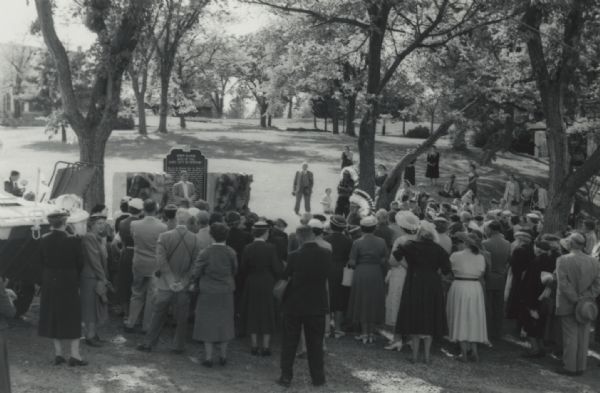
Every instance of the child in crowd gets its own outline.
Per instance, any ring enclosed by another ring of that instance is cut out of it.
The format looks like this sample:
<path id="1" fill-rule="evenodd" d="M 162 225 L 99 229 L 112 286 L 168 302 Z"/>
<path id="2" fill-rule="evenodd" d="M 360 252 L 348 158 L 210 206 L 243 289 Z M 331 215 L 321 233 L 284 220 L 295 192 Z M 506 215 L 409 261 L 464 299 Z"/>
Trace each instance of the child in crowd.
<path id="1" fill-rule="evenodd" d="M 322 207 L 323 205 L 323 213 L 326 214 L 333 214 L 334 212 L 332 206 L 332 196 L 331 198 L 332 189 L 330 188 L 326 188 L 325 191 L 325 196 L 322 198 L 321 203 Z"/>

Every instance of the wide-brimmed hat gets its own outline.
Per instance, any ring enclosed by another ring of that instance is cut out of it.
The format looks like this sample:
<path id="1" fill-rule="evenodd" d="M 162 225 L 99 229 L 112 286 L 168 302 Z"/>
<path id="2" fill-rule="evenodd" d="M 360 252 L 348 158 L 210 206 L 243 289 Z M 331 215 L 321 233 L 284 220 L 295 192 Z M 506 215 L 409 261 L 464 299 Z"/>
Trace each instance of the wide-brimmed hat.
<path id="1" fill-rule="evenodd" d="M 271 227 L 267 222 L 263 220 L 258 220 L 260 221 L 255 222 L 252 227 L 254 229 L 268 229 Z"/>
<path id="2" fill-rule="evenodd" d="M 324 229 L 324 224 L 321 220 L 314 218 L 313 218 L 308 222 L 308 226 L 311 228 L 316 229 Z"/>
<path id="3" fill-rule="evenodd" d="M 288 226 L 287 222 L 283 219 L 281 218 L 277 218 L 275 222 L 276 225 L 286 228 Z"/>
<path id="4" fill-rule="evenodd" d="M 163 210 L 166 211 L 177 211 L 178 207 L 174 204 L 172 203 L 170 203 L 166 205 Z"/>
<path id="5" fill-rule="evenodd" d="M 46 217 L 49 219 L 55 219 L 64 217 L 68 217 L 70 214 L 67 210 L 63 209 L 55 208 L 57 209 L 53 209 L 50 213 L 48 213 Z"/>
<path id="6" fill-rule="evenodd" d="M 370 215 L 365 217 L 360 220 L 360 226 L 363 227 L 372 227 L 376 226 L 378 222 L 375 216 Z"/>
<path id="7" fill-rule="evenodd" d="M 527 218 L 533 221 L 540 221 L 542 217 L 535 213 L 529 213 L 525 215 Z"/>
<path id="8" fill-rule="evenodd" d="M 343 216 L 339 215 L 332 215 L 330 219 L 330 225 L 341 229 L 346 228 L 347 224 L 346 220 Z"/>
<path id="9" fill-rule="evenodd" d="M 575 312 L 575 317 L 578 323 L 583 324 L 589 323 L 595 321 L 598 315 L 598 308 L 594 299 L 590 298 L 583 298 L 578 301 L 576 305 Z"/>
<path id="10" fill-rule="evenodd" d="M 481 244 L 481 239 L 476 234 L 472 233 L 461 232 L 457 232 L 454 236 L 456 239 L 468 246 L 472 246 L 478 248 L 476 249 L 481 249 L 482 245 Z"/>
<path id="11" fill-rule="evenodd" d="M 562 239 L 559 240 L 561 246 L 567 250 L 571 250 L 571 245 L 574 243 L 582 247 L 584 247 L 586 243 L 584 236 L 582 234 L 575 232 L 573 232 L 566 237 Z"/>
<path id="12" fill-rule="evenodd" d="M 502 216 L 513 216 L 513 212 L 509 210 L 503 210 L 501 213 Z"/>
<path id="13" fill-rule="evenodd" d="M 401 211 L 396 214 L 395 219 L 397 225 L 406 230 L 411 231 L 416 231 L 419 227 L 419 218 L 415 214 L 410 211 Z"/>
<path id="14" fill-rule="evenodd" d="M 129 207 L 132 208 L 142 211 L 144 206 L 144 202 L 142 199 L 138 198 L 134 198 L 130 200 L 128 204 Z"/>
<path id="15" fill-rule="evenodd" d="M 322 222 L 323 223 L 325 223 L 327 220 L 326 216 L 322 214 L 315 214 L 314 213 L 313 218 L 318 220 Z"/>
<path id="16" fill-rule="evenodd" d="M 516 231 L 513 236 L 515 239 L 518 238 L 526 239 L 526 240 L 530 241 L 534 238 L 533 237 L 529 232 L 523 231 Z"/>

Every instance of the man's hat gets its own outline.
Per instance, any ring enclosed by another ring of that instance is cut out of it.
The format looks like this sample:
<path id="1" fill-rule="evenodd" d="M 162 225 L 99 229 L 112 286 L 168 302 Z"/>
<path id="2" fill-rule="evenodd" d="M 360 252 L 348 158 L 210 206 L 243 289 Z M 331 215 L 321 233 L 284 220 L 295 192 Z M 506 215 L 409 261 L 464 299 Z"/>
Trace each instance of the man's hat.
<path id="1" fill-rule="evenodd" d="M 374 216 L 370 215 L 365 217 L 360 220 L 360 226 L 365 227 L 373 227 L 377 225 L 377 220 Z"/>
<path id="2" fill-rule="evenodd" d="M 144 207 L 144 202 L 142 199 L 138 198 L 134 198 L 130 200 L 128 204 L 129 207 L 132 208 L 142 211 Z"/>
<path id="3" fill-rule="evenodd" d="M 347 224 L 347 222 L 345 218 L 343 216 L 339 215 L 335 215 L 330 218 L 330 224 L 338 228 L 346 228 Z"/>
<path id="4" fill-rule="evenodd" d="M 576 305 L 575 312 L 575 317 L 578 323 L 582 324 L 586 324 L 595 321 L 598 315 L 598 308 L 596 304 L 594 299 L 590 298 L 583 298 L 578 301 Z"/>
<path id="5" fill-rule="evenodd" d="M 166 211 L 177 211 L 178 207 L 174 204 L 170 203 L 166 205 L 163 210 Z"/>
<path id="6" fill-rule="evenodd" d="M 314 229 L 324 229 L 324 224 L 321 220 L 314 218 L 313 218 L 308 222 L 308 226 Z"/>
<path id="7" fill-rule="evenodd" d="M 265 221 L 261 220 L 256 222 L 253 224 L 253 229 L 269 229 L 270 227 L 270 225 Z"/>
<path id="8" fill-rule="evenodd" d="M 55 219 L 64 217 L 68 217 L 70 215 L 68 211 L 63 209 L 56 208 L 49 213 L 48 213 L 46 217 L 49 219 Z"/>

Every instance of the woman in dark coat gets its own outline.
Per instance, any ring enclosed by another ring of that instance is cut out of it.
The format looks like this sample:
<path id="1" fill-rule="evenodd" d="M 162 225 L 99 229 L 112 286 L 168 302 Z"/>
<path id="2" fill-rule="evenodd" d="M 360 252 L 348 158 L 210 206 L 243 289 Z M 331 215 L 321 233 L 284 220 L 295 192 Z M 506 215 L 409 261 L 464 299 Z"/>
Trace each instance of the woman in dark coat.
<path id="1" fill-rule="evenodd" d="M 507 319 L 518 319 L 523 299 L 523 295 L 522 291 L 523 285 L 523 278 L 524 274 L 534 259 L 534 254 L 532 242 L 532 237 L 528 232 L 518 231 L 514 233 L 516 245 L 512 252 L 510 260 L 510 269 L 512 278 L 506 309 L 506 315 Z"/>
<path id="2" fill-rule="evenodd" d="M 13 293 L 9 294 L 5 288 L 5 284 L 4 280 L 0 278 L 0 392 L 6 393 L 10 393 L 11 389 L 8 357 L 7 344 L 3 331 L 8 327 L 6 320 L 14 317 L 16 312 L 13 302 L 15 298 Z"/>
<path id="3" fill-rule="evenodd" d="M 452 271 L 448 255 L 444 249 L 436 243 L 436 233 L 434 225 L 423 221 L 417 233 L 417 240 L 398 245 L 393 255 L 396 260 L 405 259 L 408 267 L 396 324 L 396 331 L 397 335 L 411 336 L 413 356 L 412 361 L 417 362 L 419 351 L 420 339 L 424 339 L 424 358 L 426 363 L 430 363 L 430 350 L 433 337 L 444 337 L 448 332 L 445 303 L 441 277 L 439 271 L 443 274 L 448 274 Z"/>
<path id="4" fill-rule="evenodd" d="M 270 339 L 275 329 L 275 300 L 273 296 L 273 288 L 277 279 L 282 275 L 283 267 L 278 255 L 276 247 L 267 241 L 269 234 L 269 226 L 266 222 L 260 221 L 254 224 L 253 231 L 254 241 L 245 247 L 243 251 L 240 272 L 245 279 L 241 307 L 245 330 L 251 336 L 251 354 L 255 356 L 271 356 Z M 262 336 L 262 347 L 259 352 L 258 343 L 258 336 Z"/>
<path id="5" fill-rule="evenodd" d="M 55 354 L 54 364 L 58 365 L 66 362 L 63 353 L 61 341 L 69 341 L 71 354 L 68 362 L 70 366 L 83 366 L 87 364 L 81 357 L 79 350 L 79 340 L 81 336 L 81 306 L 79 293 L 80 273 L 82 266 L 82 247 L 80 238 L 67 234 L 66 229 L 67 212 L 55 211 L 47 216 L 52 230 L 41 238 L 40 242 L 41 258 L 43 273 L 41 291 L 38 333 L 41 337 L 46 337 L 54 340 Z"/>
<path id="6" fill-rule="evenodd" d="M 550 300 L 552 289 L 541 281 L 542 271 L 552 275 L 556 267 L 556 259 L 552 254 L 552 248 L 549 242 L 541 240 L 536 242 L 534 250 L 536 255 L 525 271 L 522 282 L 522 301 L 519 318 L 519 322 L 523 327 L 531 344 L 531 349 L 523 356 L 535 358 L 544 357 L 543 339 L 550 310 L 546 305 L 546 299 Z"/>
<path id="7" fill-rule="evenodd" d="M 348 266 L 355 269 L 351 289 L 348 310 L 348 315 L 352 322 L 361 324 L 362 334 L 355 338 L 365 344 L 374 342 L 374 328 L 383 322 L 385 317 L 385 285 L 384 281 L 388 250 L 384 240 L 373 234 L 377 224 L 377 219 L 373 216 L 367 216 L 361 220 L 360 225 L 363 236 L 352 244 Z"/>
<path id="8" fill-rule="evenodd" d="M 428 155 L 427 156 L 427 165 L 426 172 L 425 176 L 431 180 L 431 184 L 434 185 L 436 184 L 439 177 L 439 165 L 440 155 L 435 146 L 432 146 Z"/>
<path id="9" fill-rule="evenodd" d="M 341 167 L 342 169 L 346 167 L 354 165 L 353 164 L 353 155 L 351 151 L 349 146 L 345 146 L 344 150 L 341 157 Z"/>
<path id="10" fill-rule="evenodd" d="M 339 215 L 335 215 L 330 218 L 330 229 L 333 232 L 323 238 L 332 245 L 332 257 L 333 267 L 328 279 L 330 302 L 330 311 L 334 313 L 335 337 L 339 338 L 345 335 L 341 328 L 344 315 L 348 307 L 350 288 L 342 285 L 343 275 L 343 271 L 348 262 L 353 242 L 349 237 L 344 234 L 347 224 L 345 218 Z"/>
<path id="11" fill-rule="evenodd" d="M 412 187 L 416 184 L 416 175 L 415 168 L 416 158 L 415 158 L 405 167 L 404 172 L 404 181 L 405 181 L 409 182 Z"/>
<path id="12" fill-rule="evenodd" d="M 338 185 L 337 192 L 338 190 L 338 198 L 336 203 L 335 212 L 336 215 L 341 215 L 345 217 L 349 214 L 350 208 L 350 202 L 349 200 L 355 187 L 355 183 L 350 172 L 348 171 L 344 171 L 343 176 Z"/>

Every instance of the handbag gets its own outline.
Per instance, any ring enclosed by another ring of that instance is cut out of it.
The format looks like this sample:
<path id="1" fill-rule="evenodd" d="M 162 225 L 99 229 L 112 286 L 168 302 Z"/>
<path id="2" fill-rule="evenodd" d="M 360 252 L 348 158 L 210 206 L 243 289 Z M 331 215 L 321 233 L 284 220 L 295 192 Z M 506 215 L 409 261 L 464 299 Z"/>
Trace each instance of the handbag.
<path id="1" fill-rule="evenodd" d="M 352 285 L 353 277 L 354 273 L 354 269 L 351 268 L 347 266 L 345 266 L 343 270 L 343 276 L 341 285 L 347 287 L 351 287 Z"/>
<path id="2" fill-rule="evenodd" d="M 289 280 L 281 279 L 275 283 L 273 290 L 273 296 L 280 302 L 282 301 L 286 290 L 289 284 Z"/>

